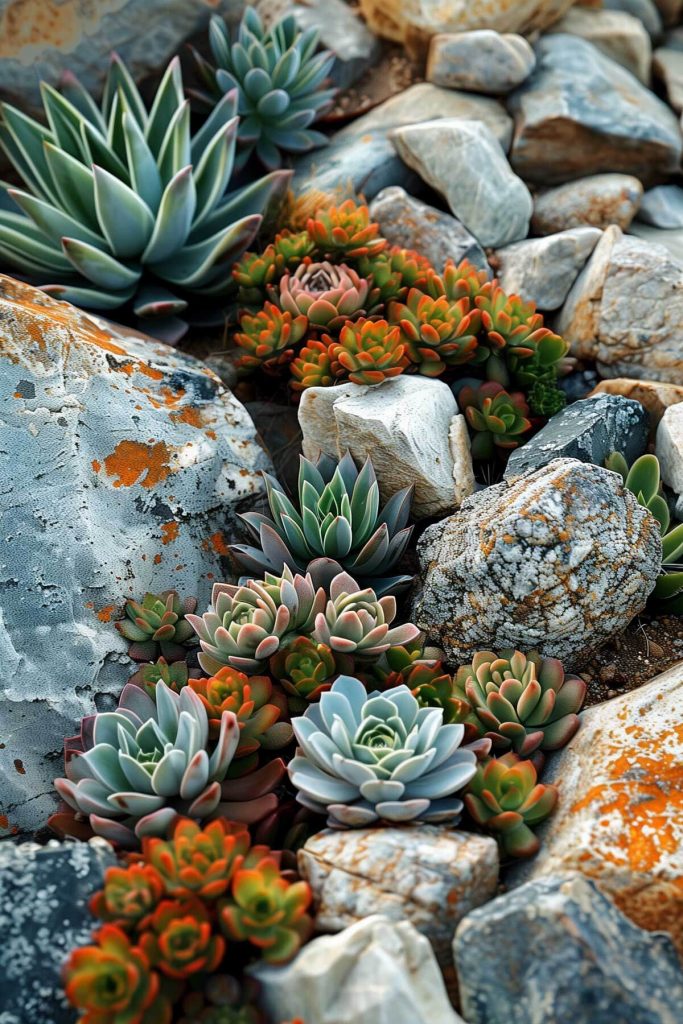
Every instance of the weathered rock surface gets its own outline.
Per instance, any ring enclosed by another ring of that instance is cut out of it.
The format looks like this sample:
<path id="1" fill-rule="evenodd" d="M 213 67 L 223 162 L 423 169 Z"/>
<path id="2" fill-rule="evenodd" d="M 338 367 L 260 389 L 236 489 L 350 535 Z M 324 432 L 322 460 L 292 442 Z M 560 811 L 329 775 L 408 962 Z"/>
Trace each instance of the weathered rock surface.
<path id="1" fill-rule="evenodd" d="M 683 994 L 683 974 L 674 948 L 665 934 L 651 934 L 632 924 L 592 882 L 578 874 L 564 873 L 530 882 L 472 913 L 459 926 L 454 942 L 463 1011 L 471 1024 L 615 1024 L 677 1024 Z M 500 935 L 514 936 L 513 940 L 500 945 Z"/>
<path id="2" fill-rule="evenodd" d="M 542 192 L 535 196 L 531 230 L 536 234 L 545 235 L 579 226 L 591 226 L 604 229 L 614 224 L 626 230 L 637 213 L 643 193 L 643 188 L 639 180 L 631 175 L 615 174 L 599 174 L 580 179 Z"/>
<path id="3" fill-rule="evenodd" d="M 570 289 L 601 236 L 601 232 L 598 228 L 583 226 L 540 238 L 524 240 L 497 250 L 493 256 L 502 288 L 507 292 L 521 295 L 525 300 L 534 302 L 541 310 L 549 311 L 559 309 L 564 302 Z"/>
<path id="4" fill-rule="evenodd" d="M 644 224 L 635 220 L 630 227 L 628 233 L 634 235 L 648 243 L 653 243 L 659 247 L 663 247 L 678 264 L 683 266 L 683 228 L 673 229 L 663 229 Z"/>
<path id="5" fill-rule="evenodd" d="M 566 34 L 542 36 L 536 47 L 538 65 L 531 77 L 509 97 L 509 106 L 518 118 L 511 159 L 514 168 L 525 180 L 547 184 L 558 183 L 589 174 L 607 171 L 619 171 L 632 174 L 645 181 L 674 172 L 680 164 L 682 145 L 680 128 L 673 112 L 630 73 L 583 39 Z"/>
<path id="6" fill-rule="evenodd" d="M 683 406 L 676 404 L 666 410 L 657 430 L 656 441 L 656 453 L 659 460 L 663 480 L 671 487 L 678 497 L 676 512 L 679 517 L 683 517 Z"/>
<path id="7" fill-rule="evenodd" d="M 456 218 L 416 199 L 399 186 L 383 189 L 370 204 L 371 218 L 379 223 L 381 233 L 392 245 L 417 250 L 423 255 L 440 271 L 448 259 L 452 259 L 456 264 L 466 259 L 480 269 L 490 270 L 485 253 L 477 241 Z"/>
<path id="8" fill-rule="evenodd" d="M 525 81 L 534 68 L 536 61 L 534 51 L 524 37 L 514 34 L 502 34 L 489 29 L 455 34 L 438 34 L 431 38 L 426 71 L 427 80 L 444 87 L 491 94 L 505 94 Z"/>
<path id="9" fill-rule="evenodd" d="M 577 279 L 555 324 L 555 329 L 570 343 L 572 355 L 597 361 L 600 373 L 606 377 L 629 376 L 683 385 L 683 264 L 675 259 L 663 246 L 631 236 L 623 236 L 617 227 L 606 230 L 583 271 Z"/>
<path id="10" fill-rule="evenodd" d="M 365 919 L 335 935 L 316 938 L 288 965 L 279 968 L 260 964 L 251 971 L 261 984 L 263 1005 L 273 1020 L 296 1017 L 318 1024 L 356 1024 L 363 1019 L 377 1024 L 465 1024 L 450 1005 L 439 969 L 429 942 L 407 921 L 393 922 L 377 915 Z"/>
<path id="11" fill-rule="evenodd" d="M 259 471 L 271 467 L 243 407 L 202 364 L 152 340 L 110 334 L 83 313 L 12 279 L 0 276 L 0 368 L 3 428 L 0 461 L 0 512 L 3 552 L 0 586 L 0 650 L 4 667 L 0 701 L 0 768 L 3 810 L 11 828 L 30 829 L 41 826 L 54 808 L 52 788 L 65 736 L 72 735 L 77 720 L 114 700 L 131 672 L 125 643 L 112 625 L 128 596 L 173 588 L 206 604 L 213 581 L 228 573 L 227 542 L 238 535 L 235 512 L 251 506 L 263 487 Z"/>
<path id="12" fill-rule="evenodd" d="M 586 40 L 607 56 L 624 67 L 645 84 L 649 84 L 652 53 L 650 37 L 640 19 L 624 12 L 576 7 L 572 7 L 563 18 L 548 29 L 549 33 L 567 33 Z"/>
<path id="13" fill-rule="evenodd" d="M 661 17 L 653 0 L 602 0 L 602 7 L 606 10 L 611 10 L 625 12 L 637 18 L 641 21 L 653 42 L 659 39 L 663 30 Z"/>
<path id="14" fill-rule="evenodd" d="M 653 440 L 657 427 L 668 407 L 683 402 L 683 387 L 661 382 L 626 378 L 617 378 L 599 382 L 593 389 L 589 397 L 599 394 L 619 395 L 640 402 L 648 412 L 650 423 L 650 436 Z"/>
<path id="15" fill-rule="evenodd" d="M 683 52 L 673 48 L 662 47 L 655 50 L 653 57 L 653 73 L 663 81 L 669 103 L 679 114 L 683 109 Z"/>
<path id="16" fill-rule="evenodd" d="M 663 21 L 665 25 L 674 25 L 680 22 L 681 15 L 683 14 L 683 0 L 654 0 L 662 16 Z"/>
<path id="17" fill-rule="evenodd" d="M 335 59 L 330 78 L 340 88 L 345 89 L 357 80 L 378 58 L 381 51 L 380 42 L 353 10 L 342 0 L 303 0 L 303 3 L 294 3 L 291 9 L 301 29 L 316 28 L 319 33 L 320 45 L 334 52 Z"/>
<path id="18" fill-rule="evenodd" d="M 560 786 L 560 799 L 557 812 L 537 829 L 543 845 L 534 861 L 515 868 L 514 883 L 575 870 L 593 879 L 599 886 L 635 924 L 650 931 L 667 931 L 682 954 L 683 946 L 683 662 L 672 669 L 628 693 L 582 712 L 580 729 L 568 746 L 547 760 L 543 781 Z"/>
<path id="19" fill-rule="evenodd" d="M 675 185 L 662 185 L 649 190 L 644 194 L 638 214 L 638 219 L 657 228 L 664 229 L 672 229 L 683 228 L 683 189 Z"/>
<path id="20" fill-rule="evenodd" d="M 415 491 L 411 512 L 415 518 L 434 517 L 455 509 L 474 489 L 474 477 L 464 418 L 457 415 L 457 405 L 451 390 L 444 382 L 420 376 L 400 376 L 375 386 L 366 386 L 349 383 L 330 388 L 309 388 L 302 395 L 299 410 L 299 420 L 303 433 L 303 452 L 309 458 L 314 458 L 322 451 L 339 458 L 348 448 L 357 461 L 372 457 L 383 500 L 387 501 L 397 489 L 414 483 Z M 449 437 L 453 422 L 462 421 L 465 433 L 454 428 L 451 441 Z"/>
<path id="21" fill-rule="evenodd" d="M 569 458 L 601 466 L 612 452 L 621 452 L 629 464 L 646 451 L 649 428 L 649 415 L 640 403 L 617 395 L 603 394 L 578 401 L 560 411 L 536 434 L 524 445 L 511 453 L 505 472 L 506 479 L 534 471 L 559 458 Z"/>
<path id="22" fill-rule="evenodd" d="M 482 246 L 497 247 L 526 237 L 532 210 L 532 199 L 523 181 L 512 172 L 502 148 L 487 125 L 482 122 L 448 118 L 397 128 L 392 132 L 391 137 L 401 158 L 432 187 L 445 197 L 453 213 L 477 239 Z"/>
<path id="23" fill-rule="evenodd" d="M 413 605 L 413 621 L 426 632 L 429 641 L 445 649 L 449 661 L 458 664 L 482 649 L 538 649 L 546 656 L 555 656 L 575 667 L 603 642 L 622 630 L 643 607 L 661 568 L 661 542 L 656 522 L 621 485 L 618 475 L 574 460 L 558 460 L 528 476 L 487 488 L 467 499 L 456 514 L 427 528 L 418 545 L 422 581 Z"/>
<path id="24" fill-rule="evenodd" d="M 0 845 L 0 933 L 2 937 L 2 967 L 0 1020 L 5 1024 L 70 1024 L 75 1018 L 75 1011 L 66 1001 L 60 975 L 63 961 L 72 949 L 88 943 L 97 923 L 88 910 L 88 898 L 102 886 L 104 869 L 117 863 L 113 848 L 104 840 L 97 838 L 87 843 L 50 841 L 45 847 L 30 842 L 19 845 L 7 842 Z"/>

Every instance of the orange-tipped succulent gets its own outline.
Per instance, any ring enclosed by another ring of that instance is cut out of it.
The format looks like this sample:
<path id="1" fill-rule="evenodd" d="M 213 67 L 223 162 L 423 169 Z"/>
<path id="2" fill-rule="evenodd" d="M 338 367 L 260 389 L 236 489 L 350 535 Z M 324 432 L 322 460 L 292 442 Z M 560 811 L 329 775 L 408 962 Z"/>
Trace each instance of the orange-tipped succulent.
<path id="1" fill-rule="evenodd" d="M 262 253 L 250 252 L 245 253 L 235 265 L 232 271 L 232 275 L 239 287 L 239 298 L 241 303 L 251 306 L 260 305 L 265 296 L 266 287 L 277 277 L 277 254 L 274 245 L 270 243 Z"/>
<path id="2" fill-rule="evenodd" d="M 439 274 L 433 270 L 427 274 L 426 280 L 421 289 L 435 299 L 443 297 L 454 303 L 466 297 L 472 303 L 489 281 L 487 270 L 479 270 L 466 259 L 457 265 L 450 259 L 446 264 L 443 273 Z"/>
<path id="3" fill-rule="evenodd" d="M 401 336 L 399 327 L 389 325 L 385 319 L 376 321 L 361 319 L 354 323 L 347 323 L 341 330 L 338 343 L 334 343 L 327 335 L 323 339 L 329 344 L 334 376 L 346 375 L 350 381 L 358 384 L 373 385 L 401 374 L 409 362 Z"/>
<path id="4" fill-rule="evenodd" d="M 308 321 L 305 315 L 293 315 L 289 312 L 280 310 L 274 303 L 266 302 L 263 307 L 257 314 L 243 313 L 240 318 L 241 330 L 235 333 L 234 340 L 242 351 L 237 362 L 238 367 L 249 372 L 259 368 L 276 371 L 294 357 L 295 350 L 307 330 Z"/>
<path id="5" fill-rule="evenodd" d="M 477 335 L 480 325 L 480 315 L 477 310 L 471 311 L 467 297 L 454 302 L 444 297 L 433 299 L 416 289 L 411 289 L 405 304 L 392 303 L 389 310 L 389 317 L 392 322 L 400 324 L 401 339 L 412 362 L 416 364 L 423 375 L 435 377 L 443 373 L 447 366 L 461 365 L 474 359 L 478 344 Z"/>
<path id="6" fill-rule="evenodd" d="M 333 651 L 326 644 L 318 643 L 306 636 L 298 636 L 294 642 L 274 655 L 270 661 L 270 670 L 289 694 L 309 702 L 317 701 L 322 693 L 330 689 L 332 684 L 339 674 L 351 674 L 353 670 L 353 658 Z"/>
<path id="7" fill-rule="evenodd" d="M 165 893 L 176 898 L 198 897 L 206 901 L 212 901 L 226 894 L 235 867 L 241 865 L 249 851 L 251 840 L 245 825 L 218 819 L 201 828 L 194 820 L 182 818 L 177 821 L 171 839 L 146 838 L 143 842 L 143 856 L 148 863 L 148 870 L 153 870 L 161 881 Z"/>
<path id="8" fill-rule="evenodd" d="M 273 749 L 285 746 L 292 737 L 291 727 L 285 722 L 280 722 L 281 715 L 286 706 L 283 701 L 281 706 L 273 702 L 273 688 L 271 680 L 265 676 L 248 676 L 229 666 L 225 666 L 210 678 L 191 679 L 188 684 L 199 697 L 206 710 L 209 723 L 209 735 L 215 739 L 219 735 L 223 711 L 230 711 L 236 715 L 240 729 L 239 745 L 233 757 L 245 757 L 258 751 L 261 746 Z"/>
<path id="9" fill-rule="evenodd" d="M 386 240 L 379 235 L 379 225 L 371 221 L 367 205 L 357 203 L 351 198 L 339 205 L 320 209 L 307 221 L 307 231 L 319 250 L 331 256 L 355 258 L 380 253 L 387 245 Z"/>
<path id="10" fill-rule="evenodd" d="M 162 900 L 149 920 L 149 927 L 140 938 L 140 946 L 150 962 L 168 977 L 182 979 L 201 973 L 210 973 L 217 968 L 225 953 L 225 941 L 221 935 L 215 934 L 209 912 L 200 900 Z"/>
<path id="11" fill-rule="evenodd" d="M 477 386 L 464 385 L 458 392 L 457 399 L 460 410 L 465 414 L 468 424 L 475 433 L 472 442 L 472 456 L 477 459 L 489 459 L 493 457 L 497 449 L 507 450 L 516 448 L 522 443 L 523 437 L 531 428 L 532 424 L 528 418 L 529 410 L 523 394 L 519 392 L 509 393 L 498 383 L 490 381 Z"/>
<path id="12" fill-rule="evenodd" d="M 335 383 L 335 374 L 332 367 L 332 360 L 330 352 L 330 345 L 324 342 L 310 339 L 290 365 L 291 376 L 290 385 L 293 391 L 302 391 L 310 387 L 328 387 Z"/>
<path id="13" fill-rule="evenodd" d="M 104 888 L 91 897 L 90 910 L 98 918 L 128 931 L 140 925 L 154 910 L 165 891 L 164 881 L 154 866 L 142 863 L 135 863 L 126 868 L 120 867 L 107 868 L 104 878 Z"/>

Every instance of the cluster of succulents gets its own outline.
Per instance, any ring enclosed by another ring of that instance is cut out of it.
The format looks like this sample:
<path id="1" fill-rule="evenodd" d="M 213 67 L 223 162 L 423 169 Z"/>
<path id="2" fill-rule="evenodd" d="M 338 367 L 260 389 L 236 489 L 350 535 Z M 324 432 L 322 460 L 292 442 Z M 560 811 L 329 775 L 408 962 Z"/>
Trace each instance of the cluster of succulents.
<path id="1" fill-rule="evenodd" d="M 65 992 L 70 1003 L 83 1013 L 80 1021 L 104 1024 L 170 1024 L 176 1007 L 191 1020 L 257 1022 L 260 1018 L 236 979 L 227 973 L 255 956 L 271 963 L 282 963 L 294 956 L 313 929 L 308 911 L 312 895 L 307 883 L 294 880 L 281 870 L 280 855 L 267 847 L 254 845 L 245 826 L 219 817 L 202 829 L 193 819 L 175 817 L 163 837 L 144 838 L 141 852 L 130 856 L 126 865 L 107 869 L 103 888 L 91 900 L 91 911 L 103 924 L 93 936 L 93 944 L 73 951 L 64 966 Z"/>

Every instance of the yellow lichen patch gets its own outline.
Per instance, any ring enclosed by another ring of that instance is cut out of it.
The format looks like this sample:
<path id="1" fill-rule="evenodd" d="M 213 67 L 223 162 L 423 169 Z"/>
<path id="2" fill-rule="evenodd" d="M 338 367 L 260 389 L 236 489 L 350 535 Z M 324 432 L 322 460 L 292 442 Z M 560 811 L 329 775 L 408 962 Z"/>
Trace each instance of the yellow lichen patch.
<path id="1" fill-rule="evenodd" d="M 104 467 L 108 476 L 115 477 L 113 487 L 130 487 L 136 484 L 149 489 L 166 479 L 172 471 L 171 464 L 172 452 L 164 442 L 151 441 L 147 444 L 131 440 L 123 440 L 117 445 L 114 451 L 104 459 Z"/>

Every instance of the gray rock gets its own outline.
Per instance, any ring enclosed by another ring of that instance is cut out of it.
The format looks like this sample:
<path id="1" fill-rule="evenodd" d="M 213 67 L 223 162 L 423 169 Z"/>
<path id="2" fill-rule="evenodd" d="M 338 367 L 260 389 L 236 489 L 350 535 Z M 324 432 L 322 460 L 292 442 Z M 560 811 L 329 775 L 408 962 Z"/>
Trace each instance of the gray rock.
<path id="1" fill-rule="evenodd" d="M 470 1024 L 611 1024 L 675 1024 L 679 1020 L 683 989 L 683 974 L 671 940 L 661 933 L 652 934 L 634 925 L 594 883 L 575 873 L 553 875 L 527 884 L 474 911 L 460 924 L 453 942 L 463 1011 Z M 500 949 L 499 937 L 506 934 L 515 936 Z"/>
<path id="2" fill-rule="evenodd" d="M 626 70 L 584 40 L 567 34 L 542 36 L 537 45 L 537 68 L 530 78 L 509 97 L 509 107 L 516 115 L 516 131 L 512 154 L 512 165 L 525 180 L 546 184 L 561 183 L 584 175 L 607 171 L 631 173 L 645 181 L 677 171 L 680 163 L 682 147 L 681 132 L 676 118 L 670 109 Z"/>
<path id="3" fill-rule="evenodd" d="M 531 196 L 523 182 L 512 171 L 500 145 L 487 125 L 482 122 L 449 118 L 394 129 L 391 137 L 401 158 L 431 186 L 445 197 L 453 213 L 477 239 L 482 246 L 497 247 L 526 237 L 532 210 Z"/>
<path id="4" fill-rule="evenodd" d="M 98 923 L 88 910 L 88 898 L 102 886 L 104 869 L 117 863 L 113 848 L 103 839 L 96 838 L 88 843 L 51 841 L 44 847 L 31 842 L 18 845 L 7 842 L 0 845 L 0 933 L 2 937 L 2 967 L 0 1020 L 5 1024 L 70 1024 L 75 1018 L 75 1012 L 65 999 L 60 974 L 64 958 L 75 948 L 88 943 Z"/>
<path id="5" fill-rule="evenodd" d="M 439 34 L 432 37 L 429 50 L 426 73 L 427 80 L 444 87 L 491 94 L 505 94 L 526 80 L 535 67 L 536 59 L 533 49 L 522 36 L 511 34 L 502 35 L 492 30 L 479 30 L 454 34 Z"/>
<path id="6" fill-rule="evenodd" d="M 653 57 L 653 71 L 664 83 L 669 104 L 680 114 L 683 109 L 683 52 L 673 48 L 663 47 L 655 50 Z"/>
<path id="7" fill-rule="evenodd" d="M 495 263 L 501 286 L 508 293 L 519 294 L 527 301 L 533 301 L 541 310 L 554 310 L 561 307 L 570 289 L 601 236 L 601 230 L 586 225 L 537 239 L 524 240 L 496 251 L 492 259 Z"/>
<path id="8" fill-rule="evenodd" d="M 604 229 L 614 224 L 625 230 L 630 224 L 638 210 L 643 192 L 643 187 L 638 179 L 630 175 L 618 174 L 598 174 L 584 178 L 540 192 L 534 199 L 534 211 L 532 219 L 532 229 L 535 234 L 545 235 L 579 226 L 591 226 Z"/>
<path id="9" fill-rule="evenodd" d="M 679 265 L 683 266 L 683 228 L 675 229 L 667 229 L 657 228 L 634 220 L 627 232 L 649 243 L 654 243 L 668 252 Z"/>
<path id="10" fill-rule="evenodd" d="M 565 458 L 526 476 L 492 486 L 468 498 L 456 514 L 428 528 L 417 545 L 422 580 L 413 605 L 413 621 L 427 633 L 428 641 L 444 649 L 448 661 L 458 665 L 481 649 L 539 649 L 543 655 L 557 657 L 576 666 L 604 642 L 620 632 L 644 606 L 658 576 L 661 560 L 661 542 L 656 521 L 622 485 L 616 473 Z"/>
<path id="11" fill-rule="evenodd" d="M 127 597 L 174 588 L 184 596 L 197 595 L 202 606 L 208 603 L 212 581 L 227 578 L 226 543 L 238 537 L 236 511 L 251 507 L 263 488 L 260 472 L 271 464 L 257 441 L 254 426 L 242 406 L 200 362 L 149 339 L 108 332 L 79 310 L 9 278 L 0 277 L 1 412 L 0 505 L 4 562 L 0 587 L 0 650 L 4 667 L 0 698 L 0 770 L 3 809 L 10 829 L 30 830 L 42 825 L 56 806 L 51 784 L 59 768 L 64 737 L 72 735 L 80 717 L 111 706 L 131 671 L 126 644 L 112 625 Z"/>
<path id="12" fill-rule="evenodd" d="M 602 5 L 605 10 L 622 11 L 636 17 L 642 22 L 652 41 L 657 42 L 663 30 L 662 20 L 658 10 L 653 0 L 602 0 Z"/>
<path id="13" fill-rule="evenodd" d="M 585 39 L 608 57 L 624 67 L 645 84 L 649 84 L 652 53 L 650 37 L 640 19 L 624 12 L 576 7 L 572 7 L 563 18 L 548 29 L 548 33 L 566 33 Z"/>
<path id="14" fill-rule="evenodd" d="M 457 264 L 466 259 L 480 269 L 490 270 L 485 253 L 477 241 L 455 217 L 417 200 L 400 187 L 390 187 L 379 193 L 370 205 L 371 218 L 379 223 L 382 235 L 393 245 L 419 251 L 440 271 L 448 259 Z"/>
<path id="15" fill-rule="evenodd" d="M 638 219 L 657 228 L 666 229 L 683 228 L 683 188 L 675 185 L 660 185 L 646 192 L 643 197 L 638 215 Z"/>
<path id="16" fill-rule="evenodd" d="M 683 510 L 683 406 L 676 404 L 668 408 L 665 412 L 657 430 L 656 441 L 656 453 L 660 463 L 662 478 L 672 489 L 677 496 L 676 513 L 680 517 Z"/>
<path id="17" fill-rule="evenodd" d="M 578 401 L 557 413 L 531 440 L 511 453 L 505 473 L 506 479 L 534 471 L 558 458 L 569 458 L 601 466 L 612 452 L 621 452 L 629 464 L 646 451 L 649 428 L 649 415 L 639 402 L 618 395 L 602 394 Z"/>
<path id="18" fill-rule="evenodd" d="M 294 3 L 292 10 L 300 27 L 304 29 L 314 27 L 320 32 L 320 45 L 335 52 L 335 60 L 331 74 L 332 81 L 341 89 L 347 88 L 361 77 L 379 57 L 381 50 L 380 42 L 353 10 L 342 0 L 304 0 L 304 3 Z"/>

